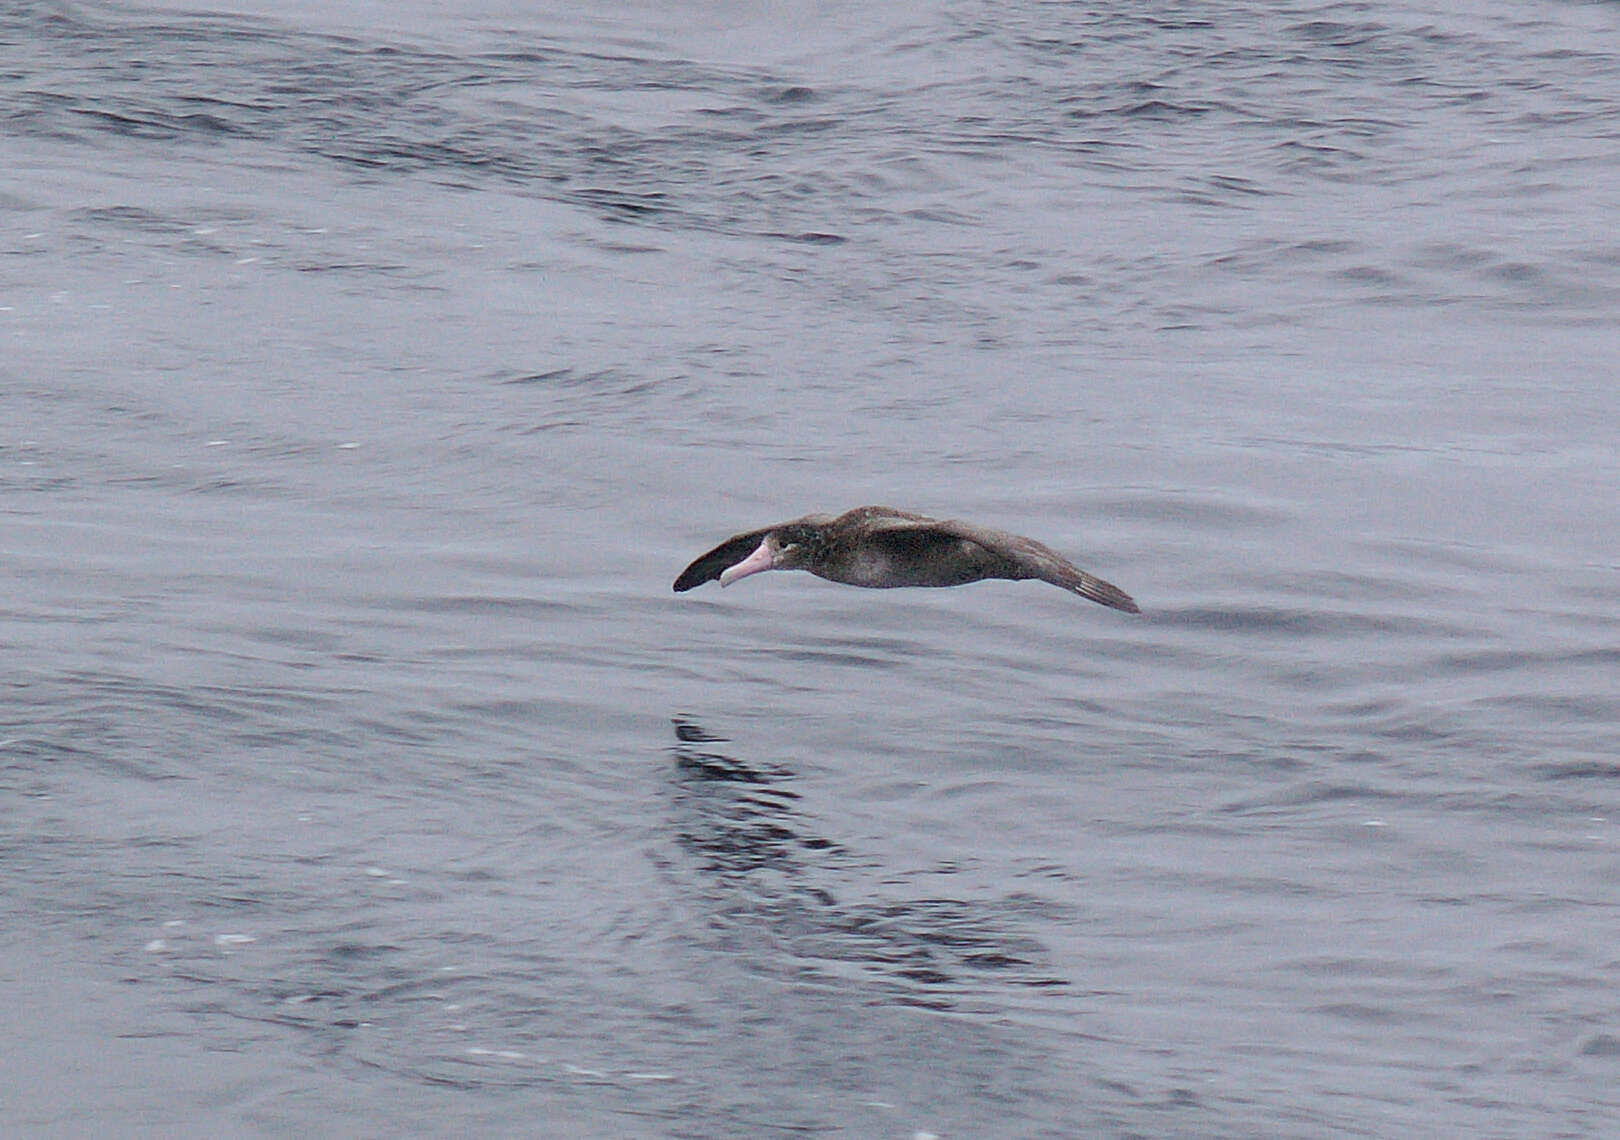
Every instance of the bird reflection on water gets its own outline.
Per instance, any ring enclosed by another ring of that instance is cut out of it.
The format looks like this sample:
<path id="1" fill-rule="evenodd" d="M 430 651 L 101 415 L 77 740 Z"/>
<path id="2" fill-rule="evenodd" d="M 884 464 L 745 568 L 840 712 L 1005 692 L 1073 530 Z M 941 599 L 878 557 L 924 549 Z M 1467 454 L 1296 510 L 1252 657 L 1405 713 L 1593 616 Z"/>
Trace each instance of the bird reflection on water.
<path id="1" fill-rule="evenodd" d="M 757 967 L 806 979 L 849 975 L 851 968 L 880 982 L 898 1003 L 953 1009 L 982 987 L 996 982 L 1024 987 L 1063 987 L 1068 982 L 1049 973 L 1047 948 L 1019 930 L 1021 912 L 1050 920 L 1049 906 L 1026 895 L 987 900 L 941 897 L 851 899 L 864 891 L 871 897 L 922 876 L 882 867 L 816 832 L 798 793 L 785 786 L 796 774 L 784 764 L 749 762 L 717 747 L 729 743 L 688 716 L 674 719 L 672 806 L 677 844 L 694 860 L 702 878 L 696 887 L 706 895 L 717 949 L 753 958 Z"/>
<path id="2" fill-rule="evenodd" d="M 684 848 L 702 859 L 705 871 L 738 875 L 770 867 L 791 872 L 799 865 L 795 850 L 830 851 L 836 846 L 825 838 L 800 836 L 801 823 L 793 817 L 798 794 L 782 786 L 793 774 L 782 766 L 756 766 L 707 746 L 726 742 L 690 720 L 675 720 L 676 743 L 674 753 L 678 777 L 677 802 L 688 814 L 678 838 Z"/>

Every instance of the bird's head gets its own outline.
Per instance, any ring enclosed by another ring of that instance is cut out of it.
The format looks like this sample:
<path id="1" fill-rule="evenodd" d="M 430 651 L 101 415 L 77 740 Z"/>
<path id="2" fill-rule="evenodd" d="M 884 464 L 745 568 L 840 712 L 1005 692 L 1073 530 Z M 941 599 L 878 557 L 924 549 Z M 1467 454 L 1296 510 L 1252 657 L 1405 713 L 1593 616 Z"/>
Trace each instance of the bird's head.
<path id="1" fill-rule="evenodd" d="M 791 523 L 767 534 L 756 549 L 746 558 L 723 571 L 719 580 L 723 587 L 746 576 L 769 570 L 809 569 L 821 555 L 824 539 L 817 527 Z"/>

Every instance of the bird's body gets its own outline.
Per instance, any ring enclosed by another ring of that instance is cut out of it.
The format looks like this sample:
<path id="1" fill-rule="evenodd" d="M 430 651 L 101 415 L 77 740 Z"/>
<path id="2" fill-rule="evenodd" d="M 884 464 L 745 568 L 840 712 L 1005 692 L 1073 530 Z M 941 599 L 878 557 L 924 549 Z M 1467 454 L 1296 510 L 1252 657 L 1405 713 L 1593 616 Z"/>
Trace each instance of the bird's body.
<path id="1" fill-rule="evenodd" d="M 767 569 L 803 569 L 830 581 L 869 588 L 948 587 L 986 579 L 1040 579 L 1121 611 L 1140 612 L 1133 599 L 1113 585 L 1083 571 L 1038 541 L 956 520 L 941 520 L 880 506 L 866 506 L 836 516 L 817 514 L 734 536 L 692 562 L 673 584 L 677 593 L 717 579 L 722 585 Z"/>

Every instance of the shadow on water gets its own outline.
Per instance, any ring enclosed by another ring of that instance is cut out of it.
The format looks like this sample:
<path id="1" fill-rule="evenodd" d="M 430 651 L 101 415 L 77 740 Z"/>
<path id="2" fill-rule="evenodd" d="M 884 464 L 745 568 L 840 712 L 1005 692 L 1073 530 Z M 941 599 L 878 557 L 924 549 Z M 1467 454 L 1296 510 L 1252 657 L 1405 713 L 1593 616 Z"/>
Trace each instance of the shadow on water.
<path id="1" fill-rule="evenodd" d="M 954 897 L 850 898 L 858 893 L 880 894 L 907 880 L 883 873 L 877 862 L 820 833 L 789 784 L 796 774 L 785 764 L 745 760 L 720 747 L 729 743 L 688 716 L 674 718 L 672 805 L 676 842 L 693 861 L 710 905 L 709 925 L 717 948 L 748 958 L 759 968 L 808 980 L 855 976 L 878 982 L 896 1003 L 952 1010 L 991 981 L 1025 987 L 1067 987 L 1068 981 L 1050 974 L 1048 948 L 1018 928 L 1026 922 L 1050 921 L 1052 904 L 1023 894 L 989 901 Z M 883 876 L 874 883 L 866 872 L 875 868 Z"/>

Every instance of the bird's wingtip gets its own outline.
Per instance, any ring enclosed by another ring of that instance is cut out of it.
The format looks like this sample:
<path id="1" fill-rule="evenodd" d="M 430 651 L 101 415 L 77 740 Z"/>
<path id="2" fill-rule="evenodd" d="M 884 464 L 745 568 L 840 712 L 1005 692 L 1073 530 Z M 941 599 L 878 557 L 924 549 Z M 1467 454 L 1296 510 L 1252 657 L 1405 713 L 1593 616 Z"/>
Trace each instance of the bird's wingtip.
<path id="1" fill-rule="evenodd" d="M 1081 581 L 1069 587 L 1078 594 L 1107 607 L 1133 614 L 1140 614 L 1140 607 L 1130 595 L 1111 583 L 1091 575 L 1082 573 Z"/>

